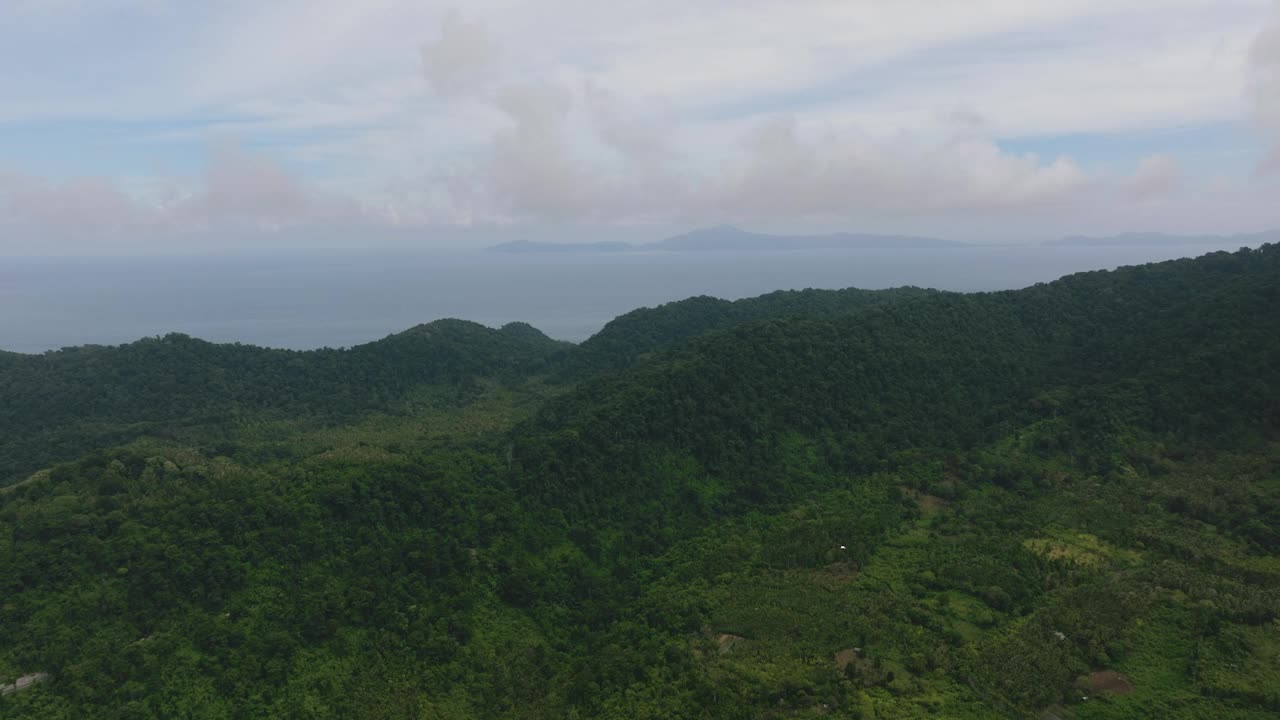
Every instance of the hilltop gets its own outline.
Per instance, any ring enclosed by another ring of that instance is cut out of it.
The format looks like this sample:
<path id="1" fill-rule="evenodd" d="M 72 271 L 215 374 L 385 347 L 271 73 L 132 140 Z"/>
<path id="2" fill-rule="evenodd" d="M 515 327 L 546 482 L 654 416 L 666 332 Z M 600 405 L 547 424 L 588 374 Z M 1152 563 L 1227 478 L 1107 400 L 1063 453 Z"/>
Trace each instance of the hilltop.
<path id="1" fill-rule="evenodd" d="M 38 675 L 45 681 L 0 697 L 0 717 L 671 718 L 1219 718 L 1260 720 L 1280 712 L 1276 666 L 1280 607 L 1280 246 L 1075 275 L 1016 291 L 964 294 L 912 289 L 783 292 L 735 302 L 702 297 L 625 314 L 580 346 L 554 342 L 524 323 L 493 329 L 458 321 L 432 322 L 351 350 L 279 351 L 168 336 L 115 347 L 0 358 L 6 459 L 16 479 L 0 496 L 0 685 Z"/>

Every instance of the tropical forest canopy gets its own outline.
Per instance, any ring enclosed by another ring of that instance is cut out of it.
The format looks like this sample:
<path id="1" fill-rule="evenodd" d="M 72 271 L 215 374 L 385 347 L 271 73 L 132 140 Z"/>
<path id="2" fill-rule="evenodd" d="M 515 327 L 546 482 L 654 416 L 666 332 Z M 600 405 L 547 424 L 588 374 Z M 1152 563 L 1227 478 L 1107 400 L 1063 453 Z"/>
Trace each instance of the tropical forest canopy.
<path id="1" fill-rule="evenodd" d="M 0 718 L 1081 718 L 1275 718 L 1280 701 L 1280 245 L 1074 276 L 1016 291 L 959 295 L 918 289 L 781 292 L 734 302 L 701 297 L 624 314 L 580 346 L 554 341 L 524 323 L 496 329 L 448 319 L 362 346 L 301 352 L 209 343 L 181 335 L 31 355 L 0 355 L 0 686 L 43 673 L 31 686 L 0 695 Z"/>

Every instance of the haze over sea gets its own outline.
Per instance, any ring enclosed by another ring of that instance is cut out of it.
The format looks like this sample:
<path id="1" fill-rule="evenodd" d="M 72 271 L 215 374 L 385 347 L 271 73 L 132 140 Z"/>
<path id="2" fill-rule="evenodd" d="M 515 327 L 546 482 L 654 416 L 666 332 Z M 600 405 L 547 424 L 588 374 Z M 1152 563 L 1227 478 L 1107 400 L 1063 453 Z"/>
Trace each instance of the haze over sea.
<path id="1" fill-rule="evenodd" d="M 83 344 L 117 344 L 169 332 L 181 332 L 208 340 L 300 349 L 347 346 L 368 342 L 437 318 L 461 318 L 496 327 L 511 321 L 526 321 L 559 340 L 582 341 L 624 311 L 704 294 L 733 300 L 782 289 L 861 287 L 871 289 L 910 285 L 960 291 L 1015 289 L 1077 272 L 1197 255 L 1235 247 L 1220 245 L 1115 247 L 1021 246 L 761 252 L 674 252 L 508 254 L 475 250 L 178 256 L 135 258 L 10 258 L 0 264 L 0 349 L 30 353 Z"/>

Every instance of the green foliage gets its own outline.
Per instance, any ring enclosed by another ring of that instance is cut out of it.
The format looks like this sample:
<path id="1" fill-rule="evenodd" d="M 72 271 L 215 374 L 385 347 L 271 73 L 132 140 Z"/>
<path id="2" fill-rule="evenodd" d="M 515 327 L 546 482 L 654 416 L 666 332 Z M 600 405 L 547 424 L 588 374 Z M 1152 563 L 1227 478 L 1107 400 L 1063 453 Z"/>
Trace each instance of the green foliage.
<path id="1" fill-rule="evenodd" d="M 626 315 L 580 348 L 553 342 L 523 323 L 492 330 L 461 322 L 434 323 L 358 348 L 299 353 L 205 343 L 180 336 L 31 357 L 0 353 L 0 471 L 28 480 L 0 489 L 0 684 L 41 671 L 50 681 L 0 698 L 0 717 L 391 718 L 991 718 L 1268 717 L 1276 714 L 1280 639 L 1280 313 L 1280 248 L 1263 249 L 1072 277 L 1020 291 L 966 296 L 922 291 L 780 293 L 734 304 L 702 298 Z"/>
<path id="2" fill-rule="evenodd" d="M 781 291 L 732 302 L 707 296 L 700 296 L 651 308 L 638 309 L 618 317 L 582 344 L 569 363 L 568 373 L 574 376 L 621 370 L 651 355 L 713 330 L 762 319 L 800 317 L 830 317 L 844 315 L 873 305 L 913 300 L 934 295 L 935 291 L 905 287 L 888 290 L 871 291 L 852 288 L 838 291 L 823 290 Z"/>
<path id="3" fill-rule="evenodd" d="M 372 343 L 348 349 L 299 352 L 240 345 L 216 345 L 175 333 L 120 346 L 71 348 L 36 356 L 11 356 L 0 368 L 0 486 L 49 462 L 68 459 L 93 448 L 119 444 L 144 435 L 181 436 L 182 428 L 227 428 L 267 418 L 332 422 L 352 419 L 372 411 L 401 411 L 407 398 L 424 385 L 445 386 L 455 394 L 471 394 L 481 378 L 511 381 L 548 370 L 571 346 L 551 340 L 525 324 L 511 324 L 498 331 L 464 321 L 446 320 L 423 325 Z"/>

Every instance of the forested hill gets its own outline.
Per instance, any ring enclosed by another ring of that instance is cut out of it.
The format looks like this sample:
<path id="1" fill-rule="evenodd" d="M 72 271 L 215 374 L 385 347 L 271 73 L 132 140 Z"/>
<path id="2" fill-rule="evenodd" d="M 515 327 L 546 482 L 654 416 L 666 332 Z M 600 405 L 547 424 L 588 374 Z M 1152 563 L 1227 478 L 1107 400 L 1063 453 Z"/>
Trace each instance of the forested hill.
<path id="1" fill-rule="evenodd" d="M 736 301 L 700 296 L 651 308 L 638 309 L 622 315 L 610 322 L 600 331 L 582 343 L 570 362 L 570 373 L 577 376 L 626 368 L 644 356 L 676 345 L 688 339 L 707 332 L 754 320 L 789 317 L 829 317 L 848 314 L 865 307 L 884 303 L 908 301 L 931 295 L 936 292 L 912 287 L 874 291 L 857 289 L 781 291 Z"/>
<path id="2" fill-rule="evenodd" d="M 523 323 L 495 330 L 456 321 L 435 322 L 353 350 L 301 353 L 209 344 L 179 336 L 30 357 L 0 356 L 0 392 L 26 406 L 29 423 L 6 401 L 0 458 L 21 467 L 78 454 L 0 492 L 0 687 L 0 718 L 604 718 L 610 720 L 852 718 L 1266 720 L 1280 713 L 1280 281 L 1280 245 L 1256 249 L 1074 276 L 1017 291 L 960 295 L 916 290 L 778 293 L 738 304 L 701 298 L 629 314 L 580 347 L 554 342 Z"/>
<path id="3" fill-rule="evenodd" d="M 512 323 L 497 331 L 466 321 L 440 320 L 351 349 L 292 351 L 233 344 L 214 344 L 177 333 L 124 345 L 75 347 L 35 356 L 0 352 L 0 392 L 8 400 L 0 409 L 0 486 L 17 480 L 46 463 L 69 458 L 94 447 L 120 443 L 148 434 L 170 434 L 191 426 L 225 426 L 286 417 L 334 422 L 374 410 L 397 411 L 408 394 L 428 384 L 464 390 L 482 378 L 510 381 L 548 373 L 568 381 L 628 366 L 641 357 L 711 330 L 758 318 L 835 316 L 874 304 L 911 300 L 931 293 L 914 287 L 890 290 L 786 291 L 734 302 L 702 297 L 631 312 L 617 319 L 579 347 L 550 339 L 527 323 Z"/>
<path id="4" fill-rule="evenodd" d="M 612 477 L 607 467 L 639 467 L 639 458 L 659 447 L 687 452 L 712 474 L 740 483 L 746 504 L 781 494 L 774 469 L 787 451 L 778 439 L 789 434 L 819 439 L 829 459 L 848 472 L 872 472 L 897 452 L 925 446 L 958 450 L 990 441 L 1037 420 L 1061 416 L 1056 442 L 1093 447 L 1106 455 L 1109 434 L 1139 428 L 1180 444 L 1251 442 L 1280 430 L 1280 255 L 1276 245 L 1257 250 L 1077 275 L 1019 291 L 970 294 L 935 294 L 911 303 L 879 303 L 845 316 L 753 321 L 708 334 L 637 369 L 600 378 L 546 405 L 528 442 L 530 462 L 529 474 L 530 490 L 548 487 L 551 498 L 592 494 L 624 511 L 636 498 L 654 498 L 664 477 L 643 471 L 619 487 L 600 487 Z"/>
<path id="5" fill-rule="evenodd" d="M 573 346 L 552 340 L 526 324 L 515 323 L 496 331 L 470 321 L 440 320 L 349 349 L 304 351 L 277 350 L 238 344 L 214 344 L 176 333 L 119 346 L 84 346 L 36 355 L 3 354 L 0 364 L 0 486 L 55 460 L 62 460 L 99 446 L 122 443 L 145 434 L 168 434 L 186 426 L 214 425 L 284 418 L 336 421 L 376 409 L 391 410 L 411 391 L 423 385 L 443 385 L 463 390 L 480 378 L 510 380 L 549 370 Z"/>

